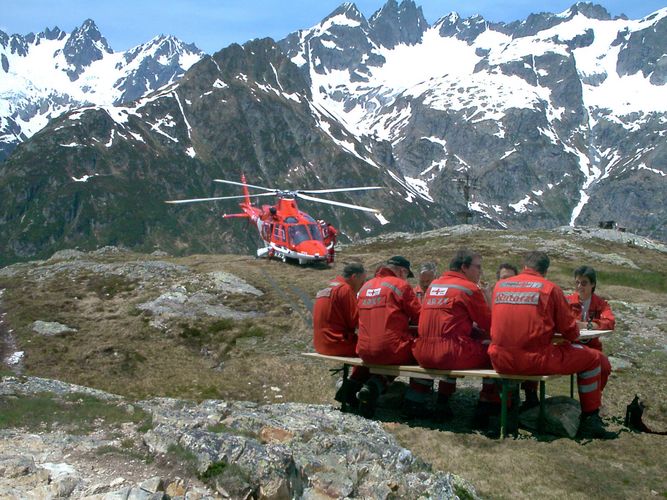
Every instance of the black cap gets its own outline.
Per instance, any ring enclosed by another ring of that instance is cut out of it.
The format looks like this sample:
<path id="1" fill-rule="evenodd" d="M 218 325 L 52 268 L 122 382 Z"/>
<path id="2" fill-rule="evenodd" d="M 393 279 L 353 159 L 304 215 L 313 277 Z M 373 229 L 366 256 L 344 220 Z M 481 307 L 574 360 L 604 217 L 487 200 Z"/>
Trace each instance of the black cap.
<path id="1" fill-rule="evenodd" d="M 405 258 L 406 257 L 400 256 L 392 256 L 387 262 L 388 265 L 392 265 L 406 268 L 408 271 L 408 278 L 414 277 L 414 275 L 410 268 L 410 261 Z"/>

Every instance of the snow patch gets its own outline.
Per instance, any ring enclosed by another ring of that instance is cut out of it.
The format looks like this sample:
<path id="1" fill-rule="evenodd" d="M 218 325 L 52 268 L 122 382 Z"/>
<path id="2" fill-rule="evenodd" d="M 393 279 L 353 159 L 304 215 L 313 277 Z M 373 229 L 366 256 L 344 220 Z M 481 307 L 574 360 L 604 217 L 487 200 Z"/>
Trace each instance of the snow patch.
<path id="1" fill-rule="evenodd" d="M 525 198 L 516 203 L 508 205 L 517 213 L 524 213 L 528 211 L 527 205 L 531 204 L 530 199 L 530 195 L 526 195 Z"/>
<path id="2" fill-rule="evenodd" d="M 73 176 L 71 177 L 73 181 L 78 182 L 86 182 L 90 179 L 100 175 L 97 173 L 93 174 L 86 174 L 79 178 Z"/>
<path id="3" fill-rule="evenodd" d="M 381 224 L 381 225 L 385 225 L 389 223 L 391 221 L 389 221 L 380 213 L 374 213 L 375 216 Z M 367 232 L 370 232 L 371 230 L 372 229 L 368 229 Z"/>

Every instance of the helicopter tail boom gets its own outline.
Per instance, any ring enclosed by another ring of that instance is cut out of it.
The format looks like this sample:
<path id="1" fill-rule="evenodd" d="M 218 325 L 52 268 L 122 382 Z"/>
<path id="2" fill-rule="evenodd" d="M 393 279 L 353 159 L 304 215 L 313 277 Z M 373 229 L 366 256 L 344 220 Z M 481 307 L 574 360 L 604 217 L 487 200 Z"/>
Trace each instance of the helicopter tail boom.
<path id="1" fill-rule="evenodd" d="M 245 213 L 237 213 L 233 214 L 224 214 L 223 213 L 222 218 L 250 218 L 250 215 L 249 215 Z"/>

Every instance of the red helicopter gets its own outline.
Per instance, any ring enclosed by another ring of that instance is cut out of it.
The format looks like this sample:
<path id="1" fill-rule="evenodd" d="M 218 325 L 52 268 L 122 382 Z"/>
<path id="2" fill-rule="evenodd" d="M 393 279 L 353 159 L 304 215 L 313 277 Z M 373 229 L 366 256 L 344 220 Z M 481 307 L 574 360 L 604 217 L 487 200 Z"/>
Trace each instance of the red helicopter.
<path id="1" fill-rule="evenodd" d="M 243 213 L 224 214 L 222 218 L 248 218 L 256 225 L 264 246 L 256 251 L 258 257 L 278 258 L 285 262 L 289 259 L 297 260 L 299 264 L 318 262 L 333 262 L 335 253 L 336 231 L 330 224 L 315 219 L 298 208 L 296 202 L 297 197 L 307 200 L 379 214 L 379 210 L 310 196 L 312 194 L 381 189 L 383 188 L 375 186 L 313 190 L 283 190 L 248 184 L 243 174 L 240 182 L 214 178 L 215 182 L 242 186 L 244 195 L 165 201 L 174 204 L 243 198 L 239 204 Z M 276 205 L 262 205 L 261 208 L 252 204 L 248 188 L 260 189 L 267 192 L 251 194 L 253 197 L 266 196 L 278 196 Z"/>

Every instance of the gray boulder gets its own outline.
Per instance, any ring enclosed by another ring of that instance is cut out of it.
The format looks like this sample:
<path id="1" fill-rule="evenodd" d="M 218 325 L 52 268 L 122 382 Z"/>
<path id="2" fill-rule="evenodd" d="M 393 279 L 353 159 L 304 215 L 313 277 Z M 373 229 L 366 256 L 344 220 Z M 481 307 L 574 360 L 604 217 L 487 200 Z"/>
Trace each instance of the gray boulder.
<path id="1" fill-rule="evenodd" d="M 544 432 L 557 436 L 573 438 L 576 436 L 579 426 L 581 411 L 579 402 L 571 398 L 564 396 L 557 396 L 546 399 L 545 403 L 545 421 Z M 536 431 L 538 429 L 539 407 L 535 407 L 521 413 L 519 419 L 521 426 L 530 430 Z"/>
<path id="2" fill-rule="evenodd" d="M 38 320 L 33 322 L 32 327 L 33 331 L 41 335 L 46 336 L 62 336 L 70 334 L 75 332 L 78 330 L 56 322 L 47 322 Z"/>

